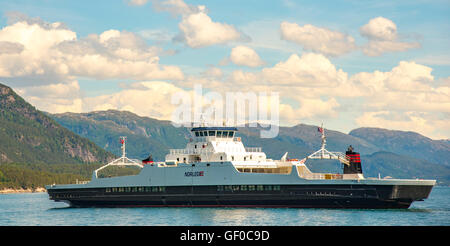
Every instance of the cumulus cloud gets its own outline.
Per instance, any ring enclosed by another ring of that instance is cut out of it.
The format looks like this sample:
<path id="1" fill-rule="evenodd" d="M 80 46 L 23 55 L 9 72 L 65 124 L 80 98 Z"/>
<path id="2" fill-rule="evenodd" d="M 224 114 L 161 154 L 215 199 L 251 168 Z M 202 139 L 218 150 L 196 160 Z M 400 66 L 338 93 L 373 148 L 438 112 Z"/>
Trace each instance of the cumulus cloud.
<path id="1" fill-rule="evenodd" d="M 238 31 L 231 25 L 224 23 L 215 22 L 204 12 L 200 12 L 183 17 L 182 21 L 179 24 L 180 34 L 174 40 L 179 41 L 185 42 L 189 46 L 193 48 L 198 48 L 218 44 L 222 44 L 231 41 L 243 40 L 246 37 Z"/>
<path id="2" fill-rule="evenodd" d="M 233 48 L 230 55 L 230 59 L 234 64 L 242 66 L 254 67 L 258 67 L 264 65 L 265 63 L 261 59 L 257 53 L 251 48 L 244 46 L 240 45 Z"/>
<path id="3" fill-rule="evenodd" d="M 347 79 L 347 74 L 340 69 L 338 69 L 324 56 L 320 54 L 310 53 L 305 53 L 300 57 L 296 54 L 291 55 L 285 62 L 280 62 L 273 67 L 261 69 L 264 79 L 275 84 L 281 84 L 293 86 L 316 87 L 334 87 L 340 83 Z"/>
<path id="4" fill-rule="evenodd" d="M 3 45 L 1 51 L 5 46 L 11 48 L 0 53 L 0 79 L 13 82 L 21 80 L 41 84 L 45 84 L 72 81 L 75 76 L 89 77 L 99 79 L 111 78 L 150 79 L 183 79 L 183 74 L 177 66 L 165 66 L 159 64 L 159 56 L 160 48 L 147 45 L 144 40 L 137 35 L 128 31 L 109 30 L 99 34 L 92 34 L 78 40 L 76 33 L 71 30 L 64 28 L 58 23 L 52 23 L 43 25 L 35 21 L 20 21 L 0 29 L 0 41 Z"/>
<path id="5" fill-rule="evenodd" d="M 372 19 L 366 24 L 360 28 L 361 35 L 366 37 L 369 41 L 363 48 L 364 53 L 369 56 L 378 56 L 386 52 L 404 51 L 410 49 L 415 48 L 419 48 L 420 44 L 417 42 L 404 42 L 400 41 L 398 36 L 396 24 L 392 21 L 386 18 L 382 17 L 377 17 Z"/>
<path id="6" fill-rule="evenodd" d="M 12 17 L 18 21 L 3 27 L 0 31 L 0 81 L 12 87 L 29 102 L 42 110 L 54 113 L 67 112 L 82 112 L 86 105 L 77 80 L 80 77 L 94 79 L 124 79 L 131 80 L 184 79 L 183 71 L 176 66 L 168 66 L 159 64 L 159 55 L 163 49 L 149 45 L 138 35 L 129 31 L 109 30 L 99 34 L 91 34 L 82 38 L 78 38 L 76 33 L 60 23 L 46 23 L 38 18 L 27 18 L 23 15 L 16 14 Z"/>
<path id="7" fill-rule="evenodd" d="M 306 50 L 309 51 L 319 52 L 328 56 L 338 56 L 352 51 L 356 49 L 355 41 L 354 38 L 346 34 L 339 32 L 330 30 L 326 28 L 320 28 L 307 24 L 303 26 L 299 26 L 297 23 L 282 22 L 280 26 L 281 32 L 281 38 L 285 40 L 291 41 L 300 45 Z"/>
<path id="8" fill-rule="evenodd" d="M 433 115 L 428 113 L 419 113 L 412 111 L 397 113 L 398 112 L 382 111 L 377 111 L 375 112 L 366 112 L 356 119 L 356 123 L 361 126 L 386 128 L 389 129 L 407 131 L 414 131 L 435 139 L 439 139 L 448 138 L 450 126 L 450 121 L 448 121 L 448 115 L 444 118 L 437 118 Z"/>
<path id="9" fill-rule="evenodd" d="M 173 38 L 174 41 L 186 43 L 189 47 L 198 48 L 218 44 L 223 44 L 231 41 L 246 40 L 250 39 L 247 36 L 240 32 L 233 26 L 226 23 L 214 22 L 207 13 L 208 11 L 204 5 L 193 5 L 187 4 L 182 0 L 170 0 L 162 1 L 154 0 L 152 3 L 154 9 L 158 11 L 169 12 L 174 17 L 181 17 L 181 21 L 178 25 L 180 33 Z"/>
<path id="10" fill-rule="evenodd" d="M 331 98 L 327 100 L 323 100 L 319 98 L 299 98 L 300 107 L 295 108 L 288 104 L 280 104 L 280 117 L 282 121 L 287 122 L 291 124 L 297 124 L 305 119 L 317 119 L 332 118 L 337 117 L 338 113 L 337 109 L 340 105 L 335 98 Z"/>
<path id="11" fill-rule="evenodd" d="M 141 82 L 137 82 L 132 84 L 123 90 L 112 94 L 93 97 L 89 97 L 83 98 L 83 111 L 92 111 L 112 109 L 130 111 L 142 116 L 147 116 L 165 120 L 171 120 L 171 115 L 176 106 L 170 104 L 170 99 L 173 94 L 179 92 L 183 92 L 184 90 L 167 82 L 161 81 L 145 81 Z"/>

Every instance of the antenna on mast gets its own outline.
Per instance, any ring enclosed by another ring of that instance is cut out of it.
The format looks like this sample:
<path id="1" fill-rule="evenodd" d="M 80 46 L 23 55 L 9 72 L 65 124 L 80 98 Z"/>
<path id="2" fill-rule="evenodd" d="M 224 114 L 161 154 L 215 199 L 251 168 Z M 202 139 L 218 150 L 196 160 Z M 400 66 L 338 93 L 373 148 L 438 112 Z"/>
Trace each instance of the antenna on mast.
<path id="1" fill-rule="evenodd" d="M 340 162 L 344 164 L 349 165 L 349 161 L 346 156 L 345 154 L 338 152 L 331 152 L 326 149 L 325 148 L 326 144 L 326 140 L 325 131 L 323 127 L 323 122 L 321 126 L 322 127 L 318 127 L 318 130 L 321 134 L 321 139 L 322 141 L 321 148 L 317 151 L 307 157 L 307 159 L 336 159 L 340 161 Z"/>
<path id="2" fill-rule="evenodd" d="M 122 158 L 125 158 L 126 156 L 126 138 L 128 137 L 124 136 L 121 136 L 120 138 L 120 142 L 122 146 L 121 145 L 122 153 Z"/>

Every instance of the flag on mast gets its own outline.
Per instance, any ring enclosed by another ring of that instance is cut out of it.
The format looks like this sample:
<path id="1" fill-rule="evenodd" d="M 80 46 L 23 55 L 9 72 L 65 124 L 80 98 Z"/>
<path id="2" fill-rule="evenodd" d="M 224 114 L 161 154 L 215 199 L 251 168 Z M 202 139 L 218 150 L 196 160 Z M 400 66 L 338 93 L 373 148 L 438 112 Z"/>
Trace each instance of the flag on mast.
<path id="1" fill-rule="evenodd" d="M 318 131 L 321 133 L 323 133 L 323 128 L 322 127 L 318 127 Z"/>

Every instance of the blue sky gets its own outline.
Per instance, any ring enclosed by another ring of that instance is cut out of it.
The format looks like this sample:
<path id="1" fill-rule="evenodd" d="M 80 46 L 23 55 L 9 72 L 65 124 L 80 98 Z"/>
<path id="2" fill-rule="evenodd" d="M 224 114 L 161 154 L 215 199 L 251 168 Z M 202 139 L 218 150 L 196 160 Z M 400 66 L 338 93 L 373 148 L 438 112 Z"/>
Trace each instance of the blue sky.
<path id="1" fill-rule="evenodd" d="M 366 126 L 416 131 L 433 138 L 450 138 L 449 124 L 450 104 L 450 3 L 446 1 L 236 1 L 129 0 L 105 1 L 19 0 L 0 2 L 0 78 L 0 82 L 10 86 L 41 110 L 57 113 L 66 111 L 81 112 L 111 108 L 132 111 L 141 115 L 163 119 L 170 118 L 167 112 L 160 112 L 161 105 L 153 102 L 131 101 L 127 103 L 119 100 L 139 86 L 146 87 L 147 93 L 160 92 L 162 101 L 177 90 L 190 91 L 193 83 L 201 83 L 206 90 L 224 93 L 228 91 L 279 91 L 283 106 L 280 115 L 282 125 L 325 123 L 329 128 L 346 132 L 354 128 Z M 17 37 L 33 29 L 40 25 L 42 30 L 33 32 L 34 37 L 42 47 Z M 63 23 L 60 27 L 47 27 L 53 23 Z M 170 111 L 174 107 L 167 107 L 162 111 Z M 101 41 L 111 37 L 110 43 Z"/>

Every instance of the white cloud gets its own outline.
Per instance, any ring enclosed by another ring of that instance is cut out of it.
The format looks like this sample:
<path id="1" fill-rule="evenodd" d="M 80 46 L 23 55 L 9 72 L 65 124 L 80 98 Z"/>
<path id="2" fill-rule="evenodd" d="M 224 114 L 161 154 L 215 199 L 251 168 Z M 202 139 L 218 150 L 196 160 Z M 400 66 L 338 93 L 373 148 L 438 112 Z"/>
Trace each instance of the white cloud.
<path id="1" fill-rule="evenodd" d="M 412 111 L 397 113 L 385 110 L 386 111 L 366 112 L 355 120 L 359 126 L 370 127 L 375 127 L 406 131 L 413 131 L 435 139 L 448 138 L 449 134 L 450 124 L 448 117 L 443 119 L 436 118 L 432 115 L 425 113 L 420 114 Z"/>
<path id="2" fill-rule="evenodd" d="M 175 41 L 183 42 L 193 48 L 198 48 L 218 44 L 226 43 L 231 41 L 246 40 L 249 38 L 237 30 L 234 26 L 224 23 L 215 22 L 208 16 L 206 7 L 203 5 L 198 5 L 198 6 L 187 4 L 182 0 L 171 0 L 161 1 L 155 0 L 152 1 L 154 9 L 158 11 L 162 11 L 171 13 L 173 17 L 177 17 L 181 16 L 181 21 L 178 26 L 180 30 L 179 34 L 172 39 Z"/>
<path id="3" fill-rule="evenodd" d="M 82 103 L 80 89 L 79 85 L 77 81 L 72 81 L 68 83 L 58 83 L 46 85 L 41 85 L 22 87 L 15 88 L 16 92 L 34 106 L 40 110 L 54 113 L 73 112 L 82 112 Z"/>
<path id="4" fill-rule="evenodd" d="M 307 24 L 303 26 L 299 26 L 297 23 L 282 22 L 280 26 L 282 39 L 294 42 L 302 46 L 305 50 L 317 52 L 330 56 L 338 56 L 352 51 L 356 49 L 355 41 L 353 37 L 340 32 L 329 30 L 330 29 L 316 27 L 312 25 Z"/>
<path id="5" fill-rule="evenodd" d="M 286 122 L 292 124 L 297 124 L 305 119 L 316 119 L 333 118 L 338 116 L 338 112 L 337 109 L 340 105 L 335 98 L 331 98 L 327 100 L 323 100 L 319 98 L 300 98 L 299 101 L 300 105 L 297 109 L 288 104 L 280 104 L 280 115 L 281 121 Z"/>
<path id="6" fill-rule="evenodd" d="M 371 19 L 367 24 L 366 24 L 360 28 L 360 33 L 370 39 L 387 40 L 396 40 L 397 38 L 397 27 L 395 23 L 390 20 L 383 17 L 379 17 Z"/>
<path id="7" fill-rule="evenodd" d="M 89 77 L 98 79 L 113 78 L 123 78 L 148 80 L 153 79 L 183 79 L 183 72 L 176 66 L 159 65 L 159 56 L 160 48 L 147 45 L 144 40 L 137 35 L 128 31 L 108 30 L 99 35 L 93 34 L 78 40 L 76 33 L 66 28 L 62 28 L 60 23 L 54 23 L 42 25 L 36 22 L 20 21 L 0 29 L 0 42 L 14 48 L 7 52 L 0 52 L 0 78 L 11 83 L 19 83 L 22 79 L 21 86 L 28 80 L 27 84 L 50 84 L 73 81 L 76 76 Z"/>
<path id="8" fill-rule="evenodd" d="M 153 7 L 158 11 L 162 11 L 171 13 L 174 16 L 183 15 L 181 16 L 186 16 L 197 13 L 201 11 L 205 11 L 205 6 L 200 5 L 198 6 L 187 4 L 182 0 L 167 0 L 163 1 L 159 0 L 153 0 L 152 3 Z"/>
<path id="9" fill-rule="evenodd" d="M 264 65 L 264 63 L 256 52 L 252 49 L 248 47 L 240 45 L 233 48 L 230 55 L 230 59 L 234 64 L 242 66 L 254 67 L 258 67 Z"/>
<path id="10" fill-rule="evenodd" d="M 149 1 L 147 0 L 128 0 L 128 4 L 131 5 L 136 6 L 140 6 L 144 5 Z"/>
<path id="11" fill-rule="evenodd" d="M 306 53 L 300 57 L 295 54 L 291 55 L 285 62 L 281 62 L 270 68 L 266 68 L 262 69 L 262 73 L 265 80 L 280 85 L 280 84 L 293 86 L 316 87 L 334 87 L 343 82 L 347 79 L 347 74 L 340 69 L 338 69 L 324 56 L 320 54 Z"/>
<path id="12" fill-rule="evenodd" d="M 368 38 L 369 42 L 363 47 L 363 51 L 366 55 L 371 56 L 378 56 L 386 52 L 404 51 L 409 49 L 418 48 L 420 47 L 420 43 L 416 42 L 405 42 L 399 41 L 396 24 L 392 21 L 383 17 L 377 17 L 372 19 L 366 24 L 360 28 L 360 34 Z"/>
<path id="13" fill-rule="evenodd" d="M 228 24 L 224 23 L 213 22 L 211 18 L 204 12 L 199 12 L 188 16 L 184 16 L 182 20 L 179 24 L 179 28 L 181 32 L 175 39 L 178 41 L 183 41 L 189 46 L 193 48 L 198 48 L 217 44 L 221 44 L 226 43 L 230 41 L 235 41 L 240 40 L 244 38 L 244 36 L 232 26 Z"/>
<path id="14" fill-rule="evenodd" d="M 127 88 L 119 92 L 100 96 L 83 98 L 83 111 L 91 111 L 112 109 L 121 110 L 127 110 L 142 116 L 147 116 L 163 120 L 171 120 L 171 115 L 176 106 L 177 105 L 171 105 L 170 100 L 171 96 L 175 93 L 184 91 L 184 90 L 167 82 L 159 81 L 145 81 L 143 82 L 137 82 L 132 84 Z"/>

